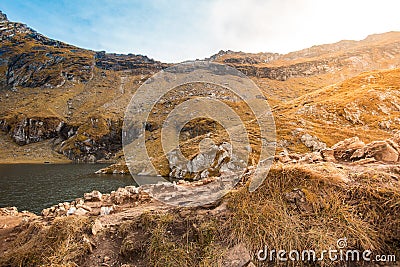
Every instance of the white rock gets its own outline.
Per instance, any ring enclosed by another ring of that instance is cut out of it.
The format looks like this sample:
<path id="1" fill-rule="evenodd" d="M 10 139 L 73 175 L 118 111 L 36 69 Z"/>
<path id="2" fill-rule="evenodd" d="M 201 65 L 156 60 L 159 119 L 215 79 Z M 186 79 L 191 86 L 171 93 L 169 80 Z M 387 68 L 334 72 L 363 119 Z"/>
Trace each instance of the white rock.
<path id="1" fill-rule="evenodd" d="M 108 215 L 114 210 L 113 206 L 109 207 L 101 207 L 100 211 L 100 215 Z"/>
<path id="2" fill-rule="evenodd" d="M 70 207 L 68 211 L 67 212 L 67 216 L 72 215 L 76 212 L 77 209 L 74 207 Z"/>
<path id="3" fill-rule="evenodd" d="M 77 215 L 86 215 L 84 214 L 88 213 L 88 211 L 82 208 L 78 208 L 75 212 L 74 214 Z"/>

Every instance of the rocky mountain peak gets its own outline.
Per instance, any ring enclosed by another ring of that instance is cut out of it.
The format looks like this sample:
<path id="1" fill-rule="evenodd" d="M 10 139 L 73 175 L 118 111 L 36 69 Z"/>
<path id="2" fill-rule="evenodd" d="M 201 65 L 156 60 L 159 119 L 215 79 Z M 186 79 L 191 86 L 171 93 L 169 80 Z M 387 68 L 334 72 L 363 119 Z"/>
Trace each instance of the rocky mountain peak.
<path id="1" fill-rule="evenodd" d="M 7 16 L 6 14 L 1 11 L 0 12 L 0 21 L 8 21 Z"/>

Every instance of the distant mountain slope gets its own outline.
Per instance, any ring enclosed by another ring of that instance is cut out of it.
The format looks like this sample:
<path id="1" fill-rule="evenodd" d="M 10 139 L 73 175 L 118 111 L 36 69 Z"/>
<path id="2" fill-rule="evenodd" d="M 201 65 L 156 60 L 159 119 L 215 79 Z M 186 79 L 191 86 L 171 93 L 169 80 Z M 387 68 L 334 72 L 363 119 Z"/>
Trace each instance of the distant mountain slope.
<path id="1" fill-rule="evenodd" d="M 41 35 L 24 24 L 9 21 L 4 14 L 0 12 L 0 128 L 18 145 L 40 142 L 70 159 L 77 161 L 93 161 L 111 159 L 121 150 L 121 129 L 124 111 L 135 90 L 150 76 L 169 65 L 141 55 L 130 54 L 126 55 L 92 51 L 76 47 Z M 334 44 L 322 45 L 283 55 L 275 53 L 260 53 L 256 54 L 228 51 L 221 51 L 208 59 L 233 66 L 248 75 L 263 91 L 274 111 L 277 123 L 280 146 L 288 149 L 306 150 L 300 139 L 306 132 L 331 145 L 340 138 L 362 133 L 368 140 L 377 139 L 375 135 L 388 135 L 397 125 L 395 106 L 388 99 L 397 103 L 396 85 L 397 69 L 400 65 L 400 32 L 370 35 L 362 41 L 342 41 Z M 336 98 L 330 94 L 335 86 L 341 87 Z M 375 105 L 362 94 L 375 95 Z M 356 95 L 364 100 L 343 100 Z M 10 142 L 9 138 L 0 135 L 1 142 Z M 374 81 L 379 81 L 380 89 L 373 87 Z M 301 134 L 292 132 L 296 129 L 303 129 Z M 380 80 L 381 74 L 386 79 Z M 0 156 L 0 161 L 7 160 Z M 370 79 L 364 78 L 373 75 Z"/>
<path id="2" fill-rule="evenodd" d="M 362 72 L 380 69 L 390 69 L 400 67 L 400 32 L 390 32 L 388 33 L 371 35 L 360 41 L 341 41 L 334 44 L 320 45 L 284 55 L 269 53 L 248 54 L 246 53 L 229 51 L 220 53 L 212 57 L 215 61 L 231 65 L 235 67 L 247 75 L 253 78 L 256 83 L 263 89 L 265 94 L 270 97 L 270 102 L 277 104 L 283 101 L 291 100 L 304 94 L 323 87 L 346 79 L 354 76 Z"/>
<path id="3" fill-rule="evenodd" d="M 30 87 L 54 88 L 64 85 L 67 81 L 74 82 L 87 82 L 93 78 L 93 72 L 95 66 L 101 69 L 111 70 L 123 70 L 132 69 L 141 70 L 145 72 L 151 72 L 162 68 L 161 64 L 145 56 L 129 54 L 129 55 L 108 54 L 104 52 L 96 52 L 80 48 L 55 40 L 49 38 L 33 30 L 24 24 L 9 21 L 4 13 L 0 13 L 0 38 L 2 43 L 0 51 L 0 80 L 3 88 Z"/>

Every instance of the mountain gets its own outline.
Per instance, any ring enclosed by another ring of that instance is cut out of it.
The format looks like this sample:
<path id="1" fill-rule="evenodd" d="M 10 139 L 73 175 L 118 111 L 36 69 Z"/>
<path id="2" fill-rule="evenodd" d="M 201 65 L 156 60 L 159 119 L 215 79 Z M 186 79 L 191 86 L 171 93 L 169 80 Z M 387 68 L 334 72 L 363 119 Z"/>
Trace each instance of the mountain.
<path id="1" fill-rule="evenodd" d="M 269 266 L 283 264 L 276 256 L 267 257 L 267 250 L 290 251 L 292 266 L 370 266 L 371 261 L 356 258 L 356 252 L 365 256 L 383 255 L 392 261 L 400 256 L 400 52 L 400 32 L 370 35 L 362 41 L 346 41 L 313 47 L 288 54 L 221 51 L 207 59 L 236 67 L 259 86 L 271 107 L 276 124 L 277 150 L 270 169 L 261 169 L 264 180 L 257 190 L 249 193 L 250 183 L 256 174 L 260 143 L 260 128 L 247 104 L 224 87 L 214 84 L 188 83 L 179 86 L 170 91 L 155 104 L 145 124 L 146 151 L 161 174 L 178 179 L 173 183 L 161 183 L 119 188 L 111 193 L 92 191 L 70 202 L 59 203 L 44 209 L 39 216 L 13 207 L 0 207 L 0 266 Z M 20 23 L 8 21 L 6 15 L 0 12 L 0 163 L 21 162 L 105 161 L 117 163 L 97 172 L 101 173 L 128 172 L 121 149 L 121 129 L 125 109 L 136 90 L 152 75 L 170 66 L 142 55 L 123 55 L 83 49 L 48 38 Z M 250 157 L 244 174 L 232 190 L 214 201 L 228 175 L 222 175 L 231 158 L 228 133 L 221 124 L 206 118 L 198 118 L 189 122 L 180 130 L 179 148 L 190 162 L 186 170 L 174 162 L 174 152 L 165 156 L 161 148 L 161 130 L 164 122 L 177 105 L 197 97 L 214 95 L 238 114 L 248 133 Z M 337 253 L 337 246 L 348 258 L 334 261 L 326 256 L 327 249 Z M 201 148 L 205 137 L 213 139 L 217 150 L 210 153 Z M 196 173 L 188 169 L 207 160 L 211 167 Z M 304 248 L 310 258 L 305 261 Z M 295 262 L 293 250 L 299 252 Z"/>
<path id="2" fill-rule="evenodd" d="M 4 148 L 0 157 L 1 161 L 27 161 L 35 159 L 29 152 L 41 143 L 44 158 L 50 161 L 71 160 L 80 162 L 108 160 L 112 161 L 121 156 L 121 129 L 125 108 L 136 89 L 152 75 L 171 65 L 140 55 L 109 54 L 103 51 L 98 52 L 80 48 L 46 37 L 23 24 L 9 21 L 4 13 L 0 14 L 0 36 L 2 43 L 0 50 L 0 128 L 3 132 L 0 136 L 0 141 L 14 150 Z M 343 41 L 333 44 L 321 45 L 283 55 L 276 53 L 261 53 L 255 54 L 222 50 L 208 59 L 233 66 L 247 75 L 260 87 L 272 108 L 277 125 L 278 141 L 278 150 L 305 151 L 311 149 L 304 144 L 307 137 L 330 146 L 343 139 L 359 134 L 368 142 L 380 137 L 387 138 L 399 128 L 398 113 L 399 101 L 397 76 L 400 65 L 400 31 L 370 35 L 362 41 Z"/>
<path id="3" fill-rule="evenodd" d="M 2 104 L 0 110 L 0 127 L 8 136 L 2 135 L 2 142 L 14 142 L 20 145 L 26 145 L 47 140 L 52 140 L 49 151 L 54 150 L 68 158 L 75 161 L 94 161 L 100 159 L 108 159 L 121 149 L 121 128 L 123 113 L 135 89 L 150 76 L 169 65 L 150 59 L 145 56 L 132 54 L 124 55 L 86 50 L 45 37 L 23 24 L 8 21 L 6 16 L 2 13 L 0 17 L 0 36 L 2 43 L 0 54 L 0 100 Z M 4 151 L 2 160 L 25 158 L 21 155 Z M 47 141 L 45 146 L 50 146 Z"/>

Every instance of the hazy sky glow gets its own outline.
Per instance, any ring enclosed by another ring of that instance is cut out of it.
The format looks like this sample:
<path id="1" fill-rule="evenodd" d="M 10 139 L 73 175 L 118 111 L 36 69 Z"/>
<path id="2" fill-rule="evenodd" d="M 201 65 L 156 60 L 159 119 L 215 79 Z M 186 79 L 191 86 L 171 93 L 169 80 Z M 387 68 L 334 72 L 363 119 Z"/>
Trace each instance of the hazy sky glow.
<path id="1" fill-rule="evenodd" d="M 313 45 L 336 42 L 345 39 L 360 40 L 370 34 L 391 31 L 400 31 L 400 0 L 382 0 L 378 1 L 364 0 L 241 0 L 131 0 L 93 0 L 83 1 L 73 0 L 49 1 L 3 0 L 0 4 L 0 9 L 7 14 L 10 20 L 26 23 L 36 30 L 50 37 L 78 46 L 95 50 L 105 50 L 109 52 L 142 54 L 164 62 L 179 62 L 184 60 L 208 57 L 222 49 L 249 52 L 275 52 L 284 53 L 309 47 Z"/>

